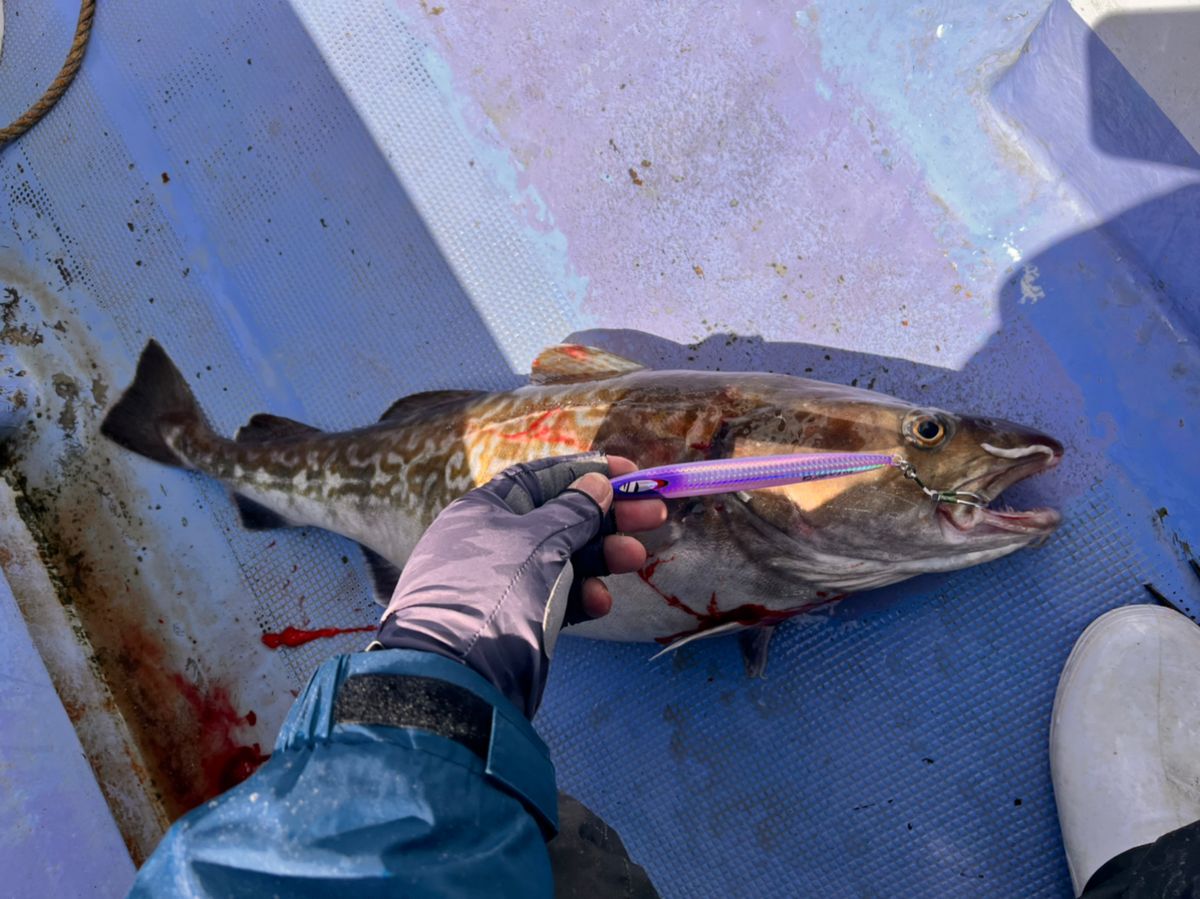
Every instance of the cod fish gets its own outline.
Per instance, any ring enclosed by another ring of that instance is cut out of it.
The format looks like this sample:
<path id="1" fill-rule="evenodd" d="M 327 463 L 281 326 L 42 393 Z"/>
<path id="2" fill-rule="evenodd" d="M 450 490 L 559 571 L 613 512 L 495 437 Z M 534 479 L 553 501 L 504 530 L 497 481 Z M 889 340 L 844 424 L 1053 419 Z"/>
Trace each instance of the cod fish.
<path id="1" fill-rule="evenodd" d="M 414 394 L 393 404 L 376 424 L 335 434 L 268 413 L 256 415 L 229 440 L 210 428 L 187 383 L 161 347 L 151 340 L 140 358 L 134 382 L 107 414 L 101 432 L 122 446 L 160 463 L 203 472 L 229 486 L 247 527 L 314 526 L 337 532 L 364 546 L 380 600 L 386 604 L 405 561 L 425 529 L 450 501 L 517 461 L 594 450 L 627 456 L 643 467 L 701 459 L 804 452 L 879 451 L 907 459 L 923 483 L 938 490 L 970 491 L 989 504 L 1010 484 L 1058 465 L 1064 449 L 1054 438 L 1016 424 L 915 405 L 874 392 L 777 374 L 650 370 L 627 359 L 584 345 L 560 345 L 547 349 L 534 361 L 530 385 L 504 393 L 450 390 Z M 655 642 L 672 648 L 696 638 L 738 631 L 759 672 L 772 626 L 813 607 L 923 573 L 954 570 L 996 559 L 1044 539 L 1061 521 L 1052 508 L 1024 511 L 934 502 L 893 467 L 843 478 L 742 493 L 670 501 L 668 521 L 642 537 L 649 559 L 642 571 L 608 578 L 615 603 L 609 616 L 571 626 L 568 633 L 609 640 Z"/>

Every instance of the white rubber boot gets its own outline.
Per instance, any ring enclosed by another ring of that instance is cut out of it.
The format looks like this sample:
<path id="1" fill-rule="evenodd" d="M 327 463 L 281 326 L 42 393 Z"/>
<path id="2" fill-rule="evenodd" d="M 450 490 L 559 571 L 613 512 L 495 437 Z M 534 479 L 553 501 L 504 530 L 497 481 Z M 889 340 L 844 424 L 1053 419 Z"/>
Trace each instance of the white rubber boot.
<path id="1" fill-rule="evenodd" d="M 1050 736 L 1051 773 L 1070 872 L 1077 896 L 1097 869 L 1117 855 L 1200 819 L 1200 627 L 1181 614 L 1161 606 L 1141 605 L 1114 609 L 1094 621 L 1079 638 L 1063 669 L 1054 704 Z"/>

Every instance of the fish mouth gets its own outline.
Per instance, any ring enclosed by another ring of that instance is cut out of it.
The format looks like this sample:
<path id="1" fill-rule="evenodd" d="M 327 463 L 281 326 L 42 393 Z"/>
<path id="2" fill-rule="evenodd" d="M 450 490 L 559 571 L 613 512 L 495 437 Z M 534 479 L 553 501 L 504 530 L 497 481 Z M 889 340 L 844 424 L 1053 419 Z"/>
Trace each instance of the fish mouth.
<path id="1" fill-rule="evenodd" d="M 1061 514 L 1053 508 L 1038 508 L 1027 510 L 1015 510 L 1003 504 L 996 505 L 1004 490 L 1021 480 L 1045 473 L 1058 465 L 1064 452 L 1061 446 L 1036 445 L 1020 451 L 998 450 L 985 444 L 983 449 L 1000 458 L 1011 459 L 1013 463 L 963 482 L 955 487 L 955 491 L 976 494 L 984 500 L 984 508 L 962 503 L 939 503 L 936 511 L 943 526 L 943 532 L 970 539 L 1001 535 L 1028 536 L 1031 541 L 1047 536 L 1061 523 Z"/>

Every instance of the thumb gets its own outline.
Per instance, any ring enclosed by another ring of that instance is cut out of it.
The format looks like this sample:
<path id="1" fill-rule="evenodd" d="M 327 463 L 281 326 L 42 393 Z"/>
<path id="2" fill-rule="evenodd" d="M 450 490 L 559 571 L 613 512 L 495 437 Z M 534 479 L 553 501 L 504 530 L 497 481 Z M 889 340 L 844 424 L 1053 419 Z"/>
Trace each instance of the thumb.
<path id="1" fill-rule="evenodd" d="M 581 492 L 592 498 L 599 508 L 601 515 L 607 514 L 613 500 L 613 488 L 610 480 L 602 474 L 595 472 L 591 472 L 579 478 L 569 485 L 567 490 Z"/>
<path id="2" fill-rule="evenodd" d="M 591 472 L 575 480 L 559 495 L 523 517 L 532 531 L 551 534 L 544 545 L 560 553 L 564 559 L 578 550 L 599 534 L 601 526 L 614 497 L 610 480 L 601 473 Z"/>

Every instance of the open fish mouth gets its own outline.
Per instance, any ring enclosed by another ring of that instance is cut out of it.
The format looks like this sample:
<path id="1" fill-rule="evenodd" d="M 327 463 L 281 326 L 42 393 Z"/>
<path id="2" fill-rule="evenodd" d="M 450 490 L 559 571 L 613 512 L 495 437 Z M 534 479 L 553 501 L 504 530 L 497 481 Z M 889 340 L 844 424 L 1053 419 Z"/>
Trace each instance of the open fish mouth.
<path id="1" fill-rule="evenodd" d="M 1027 534 L 1033 539 L 1046 536 L 1061 523 L 1061 514 L 1053 508 L 1038 508 L 1027 510 L 1015 510 L 1000 501 L 1003 491 L 1021 480 L 1044 473 L 1057 466 L 1063 455 L 1063 447 L 1056 445 L 1030 447 L 1023 451 L 1000 451 L 984 446 L 997 457 L 1012 459 L 1012 463 L 957 485 L 955 491 L 973 493 L 985 500 L 985 508 L 964 504 L 940 503 L 936 509 L 945 530 L 952 529 L 953 533 L 974 538 L 1003 534 Z"/>

